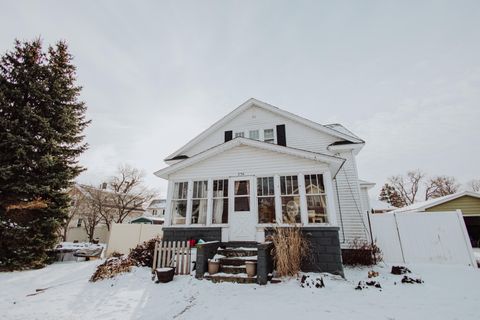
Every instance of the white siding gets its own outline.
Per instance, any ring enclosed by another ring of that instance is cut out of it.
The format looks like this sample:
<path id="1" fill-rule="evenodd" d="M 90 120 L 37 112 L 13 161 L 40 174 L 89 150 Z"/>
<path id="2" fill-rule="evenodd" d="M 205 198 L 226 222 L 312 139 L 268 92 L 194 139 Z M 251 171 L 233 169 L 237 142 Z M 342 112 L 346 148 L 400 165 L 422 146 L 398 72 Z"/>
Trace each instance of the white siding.
<path id="1" fill-rule="evenodd" d="M 327 149 L 327 146 L 336 141 L 341 141 L 342 139 L 334 137 L 305 126 L 299 123 L 283 117 L 279 115 L 258 107 L 253 106 L 242 113 L 215 132 L 185 152 L 187 156 L 192 156 L 205 150 L 224 142 L 224 132 L 232 130 L 234 134 L 239 131 L 244 131 L 248 139 L 248 130 L 253 130 L 274 129 L 276 137 L 276 125 L 285 124 L 286 134 L 287 146 L 310 151 L 331 154 Z"/>
<path id="2" fill-rule="evenodd" d="M 358 176 L 355 159 L 352 152 L 338 154 L 338 156 L 347 159 L 344 165 L 340 170 L 335 179 L 334 188 L 338 224 L 341 228 L 340 233 L 340 239 L 343 247 L 348 247 L 348 244 L 355 239 L 368 240 L 368 226 L 360 197 L 360 189 L 358 183 Z"/>
<path id="3" fill-rule="evenodd" d="M 369 212 L 371 209 L 368 191 L 368 188 L 366 187 L 362 187 L 361 185 L 360 190 L 360 197 L 362 205 L 363 212 Z"/>
<path id="4" fill-rule="evenodd" d="M 270 151 L 262 150 L 248 146 L 238 146 L 227 151 L 221 154 L 197 163 L 191 166 L 178 171 L 169 176 L 169 180 L 178 180 L 217 177 L 226 177 L 242 175 L 256 175 L 295 174 L 301 172 L 315 172 L 328 170 L 328 165 L 319 162 Z"/>

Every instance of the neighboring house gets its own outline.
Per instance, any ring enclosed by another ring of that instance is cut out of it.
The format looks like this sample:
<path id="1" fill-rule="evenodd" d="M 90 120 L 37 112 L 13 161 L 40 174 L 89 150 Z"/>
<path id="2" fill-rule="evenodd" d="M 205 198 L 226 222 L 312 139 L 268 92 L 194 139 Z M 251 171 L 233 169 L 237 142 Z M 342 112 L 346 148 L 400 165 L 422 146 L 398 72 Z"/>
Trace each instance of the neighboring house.
<path id="1" fill-rule="evenodd" d="M 384 213 L 392 211 L 398 208 L 396 207 L 395 207 L 388 203 L 387 202 L 376 199 L 370 199 L 370 205 L 372 214 L 373 213 Z"/>
<path id="2" fill-rule="evenodd" d="M 147 216 L 141 216 L 131 220 L 130 223 L 135 224 L 162 224 L 164 223 L 164 219 L 163 217 Z"/>
<path id="3" fill-rule="evenodd" d="M 469 191 L 464 191 L 453 194 L 437 198 L 422 202 L 420 202 L 401 208 L 392 211 L 396 213 L 421 212 L 439 212 L 461 210 L 467 229 L 473 247 L 480 247 L 480 193 L 477 193 Z"/>
<path id="4" fill-rule="evenodd" d="M 112 193 L 106 189 L 106 184 L 104 183 L 98 188 L 92 188 L 94 187 L 79 184 L 75 184 L 70 191 L 70 195 L 74 204 L 71 210 L 76 210 L 76 211 L 73 217 L 69 222 L 66 233 L 66 242 L 88 242 L 88 236 L 85 229 L 85 214 L 86 210 L 91 210 L 87 202 L 92 191 L 104 193 L 108 200 L 108 195 Z M 102 221 L 95 227 L 94 238 L 95 240 L 101 243 L 105 243 L 108 241 L 109 231 L 106 224 Z M 144 209 L 138 206 L 132 212 L 124 221 L 124 223 L 128 223 L 135 218 L 143 215 Z M 116 210 L 113 203 L 106 201 L 105 205 L 113 210 Z"/>
<path id="5" fill-rule="evenodd" d="M 250 99 L 231 112 L 165 159 L 168 167 L 155 172 L 156 176 L 169 180 L 164 229 L 164 240 L 202 239 L 208 241 L 216 240 L 224 242 L 241 241 L 264 242 L 266 233 L 273 226 L 299 225 L 320 247 L 316 252 L 326 251 L 317 256 L 324 272 L 341 268 L 340 247 L 346 248 L 353 239 L 368 240 L 366 213 L 370 208 L 368 201 L 368 190 L 373 184 L 358 180 L 356 157 L 365 144 L 363 140 L 339 124 L 322 125 L 255 99 Z"/>
<path id="6" fill-rule="evenodd" d="M 165 213 L 166 203 L 166 199 L 153 199 L 151 201 L 146 209 L 145 214 L 146 216 L 159 217 L 164 217 Z"/>

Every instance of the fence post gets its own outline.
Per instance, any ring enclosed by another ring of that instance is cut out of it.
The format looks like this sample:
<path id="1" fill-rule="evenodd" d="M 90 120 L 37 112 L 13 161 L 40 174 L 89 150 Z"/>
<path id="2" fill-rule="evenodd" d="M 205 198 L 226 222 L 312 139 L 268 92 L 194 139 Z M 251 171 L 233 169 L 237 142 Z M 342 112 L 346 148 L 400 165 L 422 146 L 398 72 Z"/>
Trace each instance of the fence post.
<path id="1" fill-rule="evenodd" d="M 154 254 L 153 259 L 152 272 L 157 268 L 157 264 L 158 250 L 158 241 L 155 242 Z"/>
<path id="2" fill-rule="evenodd" d="M 398 237 L 399 241 L 400 248 L 402 256 L 403 263 L 406 263 L 404 254 L 402 242 L 398 225 L 397 216 L 396 218 L 396 213 L 393 213 L 395 223 Z"/>

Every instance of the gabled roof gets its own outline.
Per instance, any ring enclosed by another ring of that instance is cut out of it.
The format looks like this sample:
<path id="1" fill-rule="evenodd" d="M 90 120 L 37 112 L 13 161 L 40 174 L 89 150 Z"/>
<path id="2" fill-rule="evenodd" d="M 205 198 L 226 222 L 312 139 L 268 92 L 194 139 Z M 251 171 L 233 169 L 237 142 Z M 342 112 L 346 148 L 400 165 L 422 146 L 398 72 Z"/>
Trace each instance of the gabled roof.
<path id="1" fill-rule="evenodd" d="M 256 99 L 251 98 L 245 102 L 201 133 L 178 150 L 168 156 L 165 160 L 167 161 L 180 155 L 186 150 L 206 137 L 233 119 L 244 111 L 253 106 L 258 107 L 292 120 L 303 124 L 308 127 L 351 142 L 354 143 L 363 143 L 365 142 L 342 126 L 337 124 L 333 125 L 325 126 L 299 116 L 266 103 Z M 341 129 L 337 126 L 340 126 L 344 129 Z"/>
<path id="2" fill-rule="evenodd" d="M 463 192 L 458 192 L 454 194 L 449 195 L 421 202 L 415 203 L 411 205 L 394 210 L 393 212 L 413 212 L 424 211 L 430 208 L 456 199 L 465 196 L 469 196 L 477 198 L 480 198 L 480 193 L 477 193 L 469 191 L 461 191 Z"/>
<path id="3" fill-rule="evenodd" d="M 168 175 L 206 159 L 231 149 L 235 147 L 243 145 L 265 150 L 286 154 L 315 161 L 327 163 L 329 164 L 332 171 L 332 176 L 334 177 L 345 161 L 345 159 L 320 153 L 312 152 L 294 148 L 282 146 L 265 142 L 244 138 L 238 137 L 227 142 L 216 146 L 191 157 L 180 162 L 171 165 L 154 173 L 156 176 L 167 179 Z"/>

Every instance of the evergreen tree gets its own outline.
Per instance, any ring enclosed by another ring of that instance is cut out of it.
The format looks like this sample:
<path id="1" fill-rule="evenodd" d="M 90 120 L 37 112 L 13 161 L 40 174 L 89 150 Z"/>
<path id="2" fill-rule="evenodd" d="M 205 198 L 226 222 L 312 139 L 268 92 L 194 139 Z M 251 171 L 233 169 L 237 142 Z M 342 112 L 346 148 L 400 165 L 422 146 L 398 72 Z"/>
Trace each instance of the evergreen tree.
<path id="1" fill-rule="evenodd" d="M 42 51 L 42 41 L 21 42 L 17 40 L 13 51 L 5 53 L 0 59 L 0 268 L 9 270 L 44 266 L 48 261 L 48 249 L 52 248 L 57 240 L 57 230 L 64 221 L 70 202 L 67 190 L 83 168 L 78 165 L 77 158 L 87 147 L 83 140 L 82 130 L 90 123 L 85 118 L 86 105 L 79 99 L 81 87 L 76 85 L 76 70 L 65 42 L 59 42 L 53 47 L 49 47 L 47 52 Z"/>

